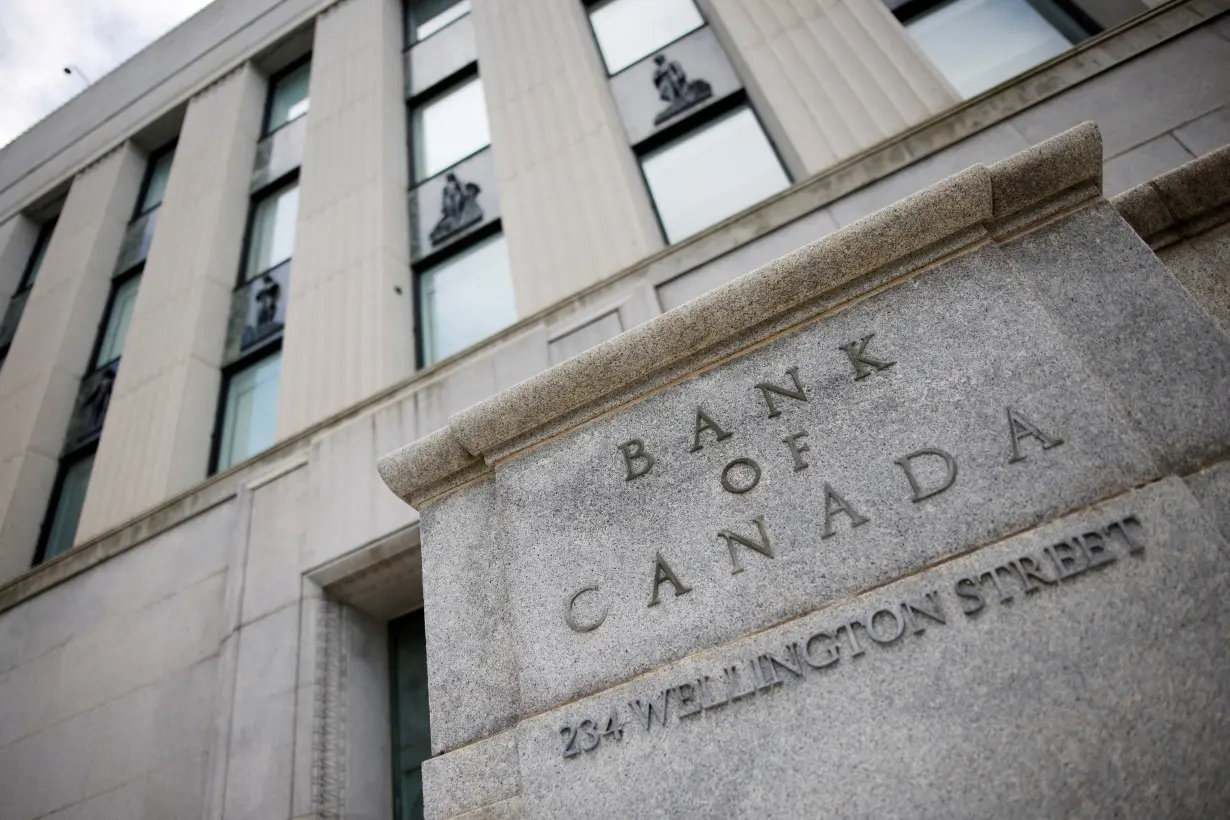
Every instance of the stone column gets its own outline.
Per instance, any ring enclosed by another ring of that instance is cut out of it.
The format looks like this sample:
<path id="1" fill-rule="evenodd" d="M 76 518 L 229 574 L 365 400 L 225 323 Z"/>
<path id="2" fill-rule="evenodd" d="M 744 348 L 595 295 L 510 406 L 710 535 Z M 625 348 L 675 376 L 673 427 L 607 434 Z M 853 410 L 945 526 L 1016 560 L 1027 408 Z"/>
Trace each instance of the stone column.
<path id="1" fill-rule="evenodd" d="M 606 74 L 582 3 L 571 0 L 525 0 L 513 4 L 502 0 L 474 0 L 472 13 L 488 110 L 504 229 L 510 255 L 519 316 L 527 316 L 615 272 L 662 247 L 663 242 L 644 183 L 607 86 Z"/>
<path id="2" fill-rule="evenodd" d="M 800 160 L 807 174 L 815 174 L 956 104 L 959 98 L 880 0 L 701 0 L 731 57 L 740 70 L 761 115 L 783 136 Z"/>
<path id="3" fill-rule="evenodd" d="M 39 228 L 33 221 L 21 214 L 16 214 L 0 226 L 0 316 L 2 316 L 13 293 L 19 284 L 38 236 Z"/>
<path id="4" fill-rule="evenodd" d="M 402 54 L 402 6 L 398 0 L 343 0 L 316 18 L 311 70 L 311 101 L 300 181 L 299 216 L 290 278 L 277 427 L 279 437 L 290 435 L 409 375 L 414 369 L 412 292 L 409 265 L 408 170 Z"/>
<path id="5" fill-rule="evenodd" d="M 266 83 L 256 69 L 245 65 L 195 96 L 189 103 L 144 272 L 78 532 L 78 540 L 98 534 L 203 479 L 207 471 L 211 435 L 216 415 L 222 353 L 232 293 L 236 282 L 248 204 L 248 190 L 261 123 Z"/>
<path id="6" fill-rule="evenodd" d="M 139 190 L 144 164 L 144 155 L 127 142 L 83 170 L 73 182 L 0 377 L 0 529 L 0 581 L 16 576 L 29 567 L 54 483 L 58 462 L 81 378 L 86 371 L 109 294 L 111 273 Z"/>

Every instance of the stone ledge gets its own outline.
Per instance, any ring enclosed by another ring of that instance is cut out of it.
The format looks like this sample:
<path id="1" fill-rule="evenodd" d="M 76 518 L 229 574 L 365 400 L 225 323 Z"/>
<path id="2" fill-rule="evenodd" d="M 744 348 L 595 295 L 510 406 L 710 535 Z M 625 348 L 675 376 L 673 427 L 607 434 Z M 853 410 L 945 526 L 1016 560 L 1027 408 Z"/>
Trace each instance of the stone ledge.
<path id="1" fill-rule="evenodd" d="M 1155 251 L 1230 220 L 1230 146 L 1226 146 L 1114 197 L 1111 201 L 1129 224 Z"/>
<path id="2" fill-rule="evenodd" d="M 528 432 L 591 405 L 662 370 L 751 331 L 844 285 L 978 226 L 993 235 L 1026 230 L 1057 211 L 1100 196 L 1102 165 L 1101 135 L 1094 123 L 1085 123 L 992 166 L 975 165 L 694 300 L 638 326 L 452 416 L 447 428 L 380 459 L 380 476 L 395 494 L 415 506 L 472 479 L 485 470 L 479 460 Z M 980 241 L 965 240 L 967 248 Z"/>

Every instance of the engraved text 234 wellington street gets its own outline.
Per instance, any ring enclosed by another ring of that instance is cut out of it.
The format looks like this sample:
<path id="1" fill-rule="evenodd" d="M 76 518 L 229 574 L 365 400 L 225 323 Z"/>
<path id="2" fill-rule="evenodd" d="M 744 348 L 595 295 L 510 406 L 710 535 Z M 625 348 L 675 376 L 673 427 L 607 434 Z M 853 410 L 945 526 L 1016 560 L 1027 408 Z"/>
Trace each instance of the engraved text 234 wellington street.
<path id="1" fill-rule="evenodd" d="M 966 618 L 975 618 L 988 607 L 1030 598 L 1041 590 L 1067 584 L 1093 570 L 1099 570 L 1129 557 L 1141 561 L 1145 553 L 1138 517 L 1130 515 L 1069 536 L 1043 548 L 957 577 L 948 587 L 927 589 L 922 577 L 910 584 L 921 592 L 901 595 L 895 603 L 879 606 L 853 618 L 842 617 L 804 637 L 679 682 L 674 685 L 600 709 L 597 715 L 570 722 L 560 728 L 562 754 L 566 758 L 593 751 L 605 742 L 622 741 L 628 724 L 653 735 L 701 713 L 770 693 L 790 683 L 833 672 L 878 648 L 922 637 L 928 629 L 946 625 L 959 612 Z"/>

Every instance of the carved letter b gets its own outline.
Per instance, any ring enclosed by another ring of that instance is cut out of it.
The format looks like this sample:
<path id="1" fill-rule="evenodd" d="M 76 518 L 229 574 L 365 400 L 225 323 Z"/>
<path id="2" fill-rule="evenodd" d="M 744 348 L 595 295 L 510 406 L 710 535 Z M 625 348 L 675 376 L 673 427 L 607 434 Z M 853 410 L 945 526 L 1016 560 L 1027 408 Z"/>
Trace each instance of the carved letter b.
<path id="1" fill-rule="evenodd" d="M 654 457 L 644 450 L 644 442 L 640 439 L 633 439 L 619 445 L 618 448 L 623 455 L 627 472 L 626 481 L 630 481 L 645 475 L 650 472 L 655 463 Z"/>

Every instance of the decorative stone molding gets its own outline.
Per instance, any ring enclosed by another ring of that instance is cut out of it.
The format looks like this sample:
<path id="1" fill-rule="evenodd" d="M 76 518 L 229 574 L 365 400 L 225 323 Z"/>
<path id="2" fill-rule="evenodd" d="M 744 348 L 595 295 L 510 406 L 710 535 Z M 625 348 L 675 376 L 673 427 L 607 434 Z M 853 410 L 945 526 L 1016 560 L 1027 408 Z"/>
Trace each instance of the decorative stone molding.
<path id="1" fill-rule="evenodd" d="M 317 661 L 314 691 L 314 713 L 312 746 L 311 804 L 314 816 L 323 820 L 339 820 L 343 817 L 346 747 L 346 725 L 345 692 L 347 665 L 347 653 L 344 632 L 345 606 L 325 596 L 319 609 L 316 642 Z"/>
<path id="2" fill-rule="evenodd" d="M 1118 195 L 1111 200 L 1124 218 L 1151 247 L 1156 251 L 1230 220 L 1230 146 L 1226 146 Z"/>

